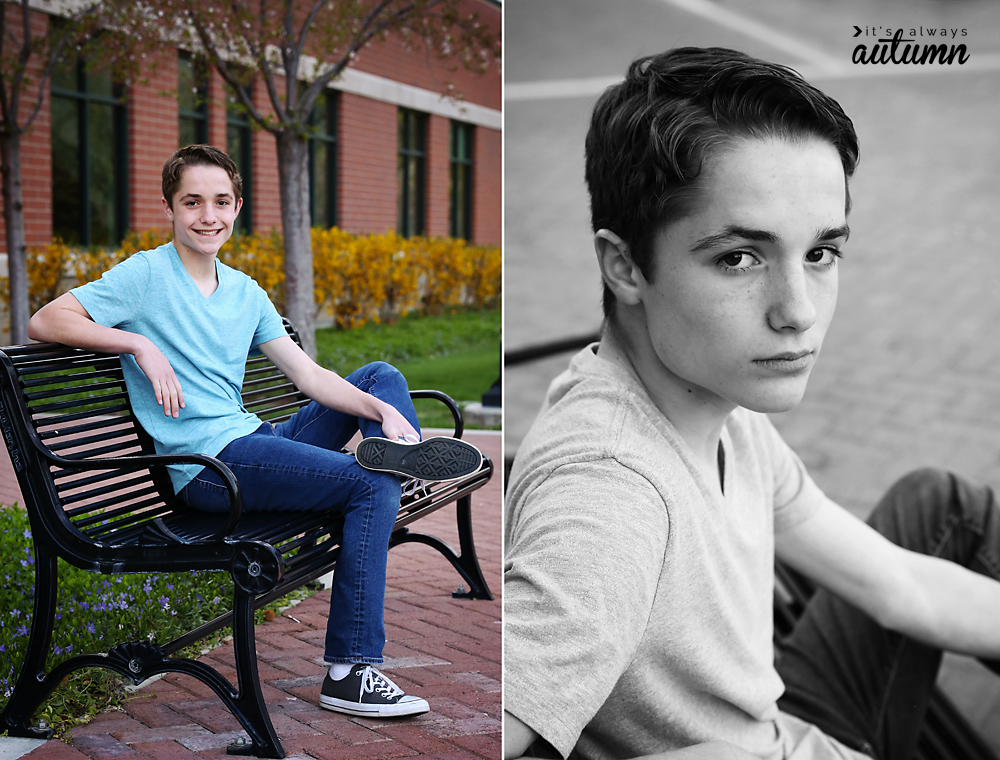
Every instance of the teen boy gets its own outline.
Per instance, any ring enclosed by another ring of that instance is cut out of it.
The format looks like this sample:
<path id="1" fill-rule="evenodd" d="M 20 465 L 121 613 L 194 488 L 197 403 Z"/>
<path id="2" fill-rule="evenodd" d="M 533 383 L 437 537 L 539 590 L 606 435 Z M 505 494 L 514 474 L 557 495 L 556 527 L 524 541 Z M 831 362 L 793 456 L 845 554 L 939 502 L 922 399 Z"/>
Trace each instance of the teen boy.
<path id="1" fill-rule="evenodd" d="M 399 505 L 401 486 L 397 471 L 412 475 L 409 462 L 419 456 L 440 463 L 435 472 L 421 468 L 424 480 L 448 480 L 477 469 L 482 457 L 472 446 L 453 439 L 420 440 L 415 413 L 402 375 L 386 363 L 370 364 L 343 378 L 316 365 L 287 334 L 268 296 L 251 278 L 220 263 L 216 254 L 230 236 L 242 203 L 242 182 L 234 164 L 224 152 L 205 144 L 181 148 L 163 165 L 162 204 L 173 231 L 173 241 L 154 250 L 137 253 L 104 274 L 101 279 L 64 294 L 35 314 L 28 324 L 30 338 L 120 354 L 135 414 L 162 453 L 194 452 L 218 457 L 229 466 L 241 484 L 244 510 L 328 510 L 344 514 L 342 550 L 333 585 L 324 659 L 331 665 L 321 689 L 320 704 L 325 708 L 362 716 L 402 716 L 428 711 L 427 701 L 406 694 L 372 665 L 381 663 L 385 640 L 383 619 L 388 543 Z M 248 351 L 259 348 L 313 401 L 281 425 L 266 424 L 243 408 L 240 394 Z M 197 509 L 228 511 L 227 491 L 216 474 L 197 466 L 170 467 L 171 482 L 180 498 Z M 339 450 L 359 429 L 365 437 L 355 459 Z M 386 453 L 383 462 L 365 461 L 365 453 L 377 448 Z"/>
<path id="2" fill-rule="evenodd" d="M 1000 528 L 991 492 L 940 472 L 918 472 L 895 485 L 865 525 L 825 497 L 762 413 L 785 411 L 799 403 L 833 314 L 850 204 L 847 185 L 860 155 L 854 128 L 837 103 L 788 70 L 726 49 L 681 49 L 633 62 L 624 82 L 606 90 L 595 108 L 585 150 L 597 256 L 604 283 L 605 330 L 600 343 L 583 350 L 551 385 L 543 410 L 517 455 L 508 490 L 505 567 L 505 756 L 544 751 L 581 758 L 708 757 L 820 760 L 832 758 L 907 758 L 912 754 L 943 647 L 992 659 L 1000 656 Z M 772 639 L 773 564 L 775 556 L 822 586 L 775 667 Z"/>

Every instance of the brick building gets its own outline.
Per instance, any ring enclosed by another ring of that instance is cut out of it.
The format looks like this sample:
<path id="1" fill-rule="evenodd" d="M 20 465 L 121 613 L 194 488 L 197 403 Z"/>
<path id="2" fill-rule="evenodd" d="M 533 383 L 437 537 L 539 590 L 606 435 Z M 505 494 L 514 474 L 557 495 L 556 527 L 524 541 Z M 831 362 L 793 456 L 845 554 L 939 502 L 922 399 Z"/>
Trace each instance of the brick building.
<path id="1" fill-rule="evenodd" d="M 410 52 L 396 40 L 366 48 L 352 67 L 328 89 L 313 115 L 317 131 L 310 141 L 311 208 L 313 225 L 336 226 L 351 232 L 418 234 L 461 237 L 480 244 L 501 244 L 501 76 L 496 64 L 480 78 L 422 51 Z M 160 171 L 164 161 L 179 145 L 205 141 L 228 149 L 245 177 L 245 201 L 240 230 L 266 232 L 281 226 L 276 147 L 272 134 L 250 128 L 245 118 L 229 106 L 220 75 L 186 51 L 166 47 L 147 71 L 148 80 L 121 93 L 107 76 L 69 67 L 54 74 L 40 114 L 21 142 L 27 245 L 46 245 L 55 234 L 74 245 L 116 245 L 126 232 L 169 227 L 160 207 Z M 465 0 L 500 35 L 501 7 L 495 0 Z M 51 18 L 44 11 L 34 11 L 31 21 L 35 34 L 44 34 Z M 449 101 L 440 95 L 451 81 L 462 99 Z M 253 94 L 259 106 L 266 109 L 267 96 L 261 83 Z M 5 241 L 0 217 L 0 261 L 6 269 Z M 8 14 L 21 11 L 5 2 Z"/>

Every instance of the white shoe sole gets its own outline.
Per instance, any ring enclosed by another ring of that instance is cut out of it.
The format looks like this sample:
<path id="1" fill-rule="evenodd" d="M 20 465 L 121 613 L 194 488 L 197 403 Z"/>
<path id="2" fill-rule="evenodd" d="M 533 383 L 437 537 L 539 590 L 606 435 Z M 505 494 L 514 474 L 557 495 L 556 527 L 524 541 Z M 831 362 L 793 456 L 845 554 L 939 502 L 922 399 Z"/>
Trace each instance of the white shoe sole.
<path id="1" fill-rule="evenodd" d="M 320 704 L 323 708 L 356 716 L 365 717 L 400 717 L 421 714 L 429 711 L 429 704 L 423 698 L 408 697 L 398 703 L 382 705 L 361 703 L 320 695 Z"/>

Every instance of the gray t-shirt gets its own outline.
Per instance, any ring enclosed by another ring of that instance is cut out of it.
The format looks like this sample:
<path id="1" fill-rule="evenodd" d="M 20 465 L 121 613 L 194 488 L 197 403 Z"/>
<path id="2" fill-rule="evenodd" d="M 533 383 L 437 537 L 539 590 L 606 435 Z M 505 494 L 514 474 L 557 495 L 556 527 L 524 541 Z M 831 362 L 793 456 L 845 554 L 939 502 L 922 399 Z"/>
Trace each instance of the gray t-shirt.
<path id="1" fill-rule="evenodd" d="M 504 591 L 504 708 L 527 724 L 566 758 L 572 753 L 588 760 L 634 757 L 714 740 L 726 740 L 768 760 L 863 758 L 805 723 L 779 711 L 776 702 L 785 688 L 773 665 L 772 625 L 774 534 L 807 519 L 825 497 L 765 416 L 737 408 L 721 434 L 725 456 L 724 497 L 719 492 L 716 473 L 705 472 L 688 447 L 630 372 L 595 355 L 593 345 L 575 356 L 569 369 L 553 382 L 542 411 L 518 452 L 507 495 Z"/>

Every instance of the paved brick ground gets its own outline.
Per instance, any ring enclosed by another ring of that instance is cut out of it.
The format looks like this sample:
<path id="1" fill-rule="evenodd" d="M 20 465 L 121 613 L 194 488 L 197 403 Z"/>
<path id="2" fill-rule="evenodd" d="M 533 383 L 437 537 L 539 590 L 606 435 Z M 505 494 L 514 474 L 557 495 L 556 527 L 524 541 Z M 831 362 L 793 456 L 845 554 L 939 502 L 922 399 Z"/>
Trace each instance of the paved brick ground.
<path id="1" fill-rule="evenodd" d="M 322 648 L 329 607 L 329 592 L 322 592 L 256 629 L 262 686 L 273 723 L 288 757 L 336 760 L 424 757 L 436 760 L 495 760 L 500 757 L 501 703 L 501 581 L 501 479 L 499 475 L 473 496 L 473 513 L 477 552 L 495 601 L 460 600 L 451 597 L 461 580 L 448 563 L 428 546 L 403 545 L 390 552 L 386 608 L 387 639 L 385 671 L 406 691 L 427 698 L 432 708 L 430 713 L 405 720 L 368 720 L 332 713 L 316 705 L 323 675 Z M 226 756 L 226 746 L 242 734 L 239 725 L 206 686 L 186 676 L 171 675 L 141 688 L 122 712 L 108 713 L 73 731 L 70 744 L 52 740 L 26 755 L 33 760 L 106 760 L 113 758 L 180 760 Z M 444 508 L 413 526 L 457 546 L 453 508 Z M 500 434 L 469 431 L 465 436 L 498 463 L 502 460 Z M 204 657 L 229 677 L 234 678 L 232 645 L 227 643 Z M 0 468 L 0 500 L 8 502 L 11 476 L 5 455 Z"/>

